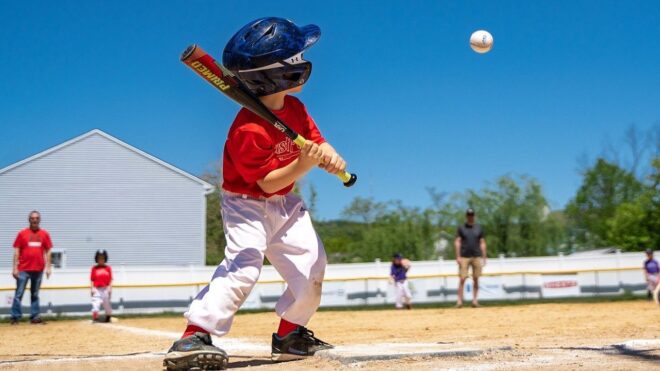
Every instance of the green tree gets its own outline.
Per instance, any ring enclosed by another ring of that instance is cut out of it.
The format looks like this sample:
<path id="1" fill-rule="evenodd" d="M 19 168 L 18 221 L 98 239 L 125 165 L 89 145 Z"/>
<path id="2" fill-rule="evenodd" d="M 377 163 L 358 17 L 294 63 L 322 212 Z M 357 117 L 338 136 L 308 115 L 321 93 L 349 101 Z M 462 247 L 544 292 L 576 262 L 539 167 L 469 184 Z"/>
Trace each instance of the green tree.
<path id="1" fill-rule="evenodd" d="M 368 224 L 372 223 L 378 218 L 384 216 L 387 210 L 387 203 L 379 202 L 376 201 L 372 198 L 355 197 L 349 205 L 343 210 L 342 215 L 345 218 L 349 220 L 357 220 L 363 223 Z"/>
<path id="2" fill-rule="evenodd" d="M 312 183 L 310 183 L 309 188 L 309 195 L 307 203 L 308 209 L 312 218 L 315 219 L 315 218 L 317 211 L 318 193 L 315 187 Z"/>
<path id="3" fill-rule="evenodd" d="M 463 196 L 464 207 L 473 207 L 477 212 L 477 220 L 484 227 L 489 255 L 495 256 L 499 254 L 522 256 L 533 256 L 544 255 L 556 252 L 563 238 L 562 227 L 562 220 L 551 213 L 540 184 L 535 180 L 526 176 L 501 176 L 495 183 L 480 190 L 468 190 Z M 460 223 L 464 222 L 464 216 L 461 212 L 460 218 L 455 222 Z"/>
<path id="4" fill-rule="evenodd" d="M 596 161 L 595 165 L 584 172 L 582 184 L 578 190 L 576 196 L 570 201 L 565 210 L 571 224 L 573 237 L 577 243 L 590 247 L 605 246 L 612 243 L 608 237 L 608 220 L 614 216 L 620 204 L 632 202 L 641 195 L 644 186 L 637 180 L 633 174 L 601 158 Z"/>
<path id="5" fill-rule="evenodd" d="M 620 204 L 617 208 L 614 215 L 607 221 L 609 229 L 608 236 L 611 242 L 625 250 L 634 251 L 639 251 L 649 248 L 658 249 L 660 246 L 660 156 L 653 159 L 651 167 L 652 171 L 646 180 L 642 194 L 633 201 Z"/>
<path id="6" fill-rule="evenodd" d="M 623 203 L 617 207 L 613 216 L 607 220 L 608 232 L 608 240 L 624 250 L 636 251 L 634 250 L 642 250 L 649 246 L 652 242 L 650 234 L 645 224 L 647 213 L 642 204 L 638 201 Z"/>
<path id="7" fill-rule="evenodd" d="M 342 247 L 335 244 L 339 239 L 336 234 L 332 236 L 332 240 L 328 241 L 325 228 L 320 226 L 319 233 L 325 244 L 330 257 L 341 257 L 350 262 L 371 261 L 377 258 L 388 259 L 395 252 L 400 252 L 413 259 L 428 259 L 433 253 L 433 243 L 436 232 L 433 223 L 433 215 L 431 211 L 417 208 L 406 207 L 400 201 L 378 202 L 370 198 L 357 197 L 343 210 L 342 214 L 347 221 L 344 227 L 349 227 L 350 237 L 341 239 Z M 342 251 L 341 255 L 336 253 Z"/>
<path id="8" fill-rule="evenodd" d="M 326 249 L 331 259 L 341 259 L 345 261 L 370 261 L 376 258 L 387 259 L 394 252 L 400 252 L 413 259 L 430 259 L 436 257 L 435 244 L 441 238 L 452 241 L 458 224 L 464 223 L 464 211 L 467 206 L 476 207 L 479 221 L 484 227 L 490 255 L 496 256 L 499 252 L 511 255 L 542 255 L 556 252 L 563 239 L 563 219 L 561 213 L 550 213 L 548 206 L 540 185 L 532 178 L 504 176 L 498 179 L 494 185 L 477 190 L 469 190 L 464 193 L 449 195 L 437 192 L 434 188 L 427 188 L 431 201 L 431 206 L 427 208 L 406 207 L 400 201 L 378 202 L 370 198 L 355 198 L 345 209 L 342 214 L 349 224 L 342 224 L 347 234 L 336 228 L 329 229 L 329 224 L 323 223 L 319 226 L 319 233 L 326 244 Z M 454 249 L 449 247 L 445 253 L 448 258 L 453 257 Z M 351 235 L 346 237 L 349 230 Z"/>
<path id="9" fill-rule="evenodd" d="M 333 220 L 331 221 L 323 221 L 315 222 L 315 228 L 322 240 L 328 257 L 328 261 L 332 263 L 351 262 L 358 262 L 365 261 L 363 257 L 361 249 L 354 249 L 356 242 L 362 240 L 365 227 L 362 223 L 344 220 Z"/>
<path id="10" fill-rule="evenodd" d="M 652 248 L 656 250 L 660 249 L 660 152 L 652 161 L 652 172 L 648 179 L 648 183 L 646 199 L 642 200 L 647 207 L 648 205 L 646 218 L 644 222 L 648 231 L 649 231 L 651 240 L 649 248 Z M 660 142 L 660 135 L 658 138 L 658 142 Z"/>
<path id="11" fill-rule="evenodd" d="M 207 196 L 206 223 L 206 265 L 218 265 L 224 258 L 224 252 L 226 245 L 226 241 L 224 233 L 221 211 L 221 193 L 222 173 L 219 161 L 212 166 L 212 168 L 199 177 L 214 186 L 214 192 Z"/>

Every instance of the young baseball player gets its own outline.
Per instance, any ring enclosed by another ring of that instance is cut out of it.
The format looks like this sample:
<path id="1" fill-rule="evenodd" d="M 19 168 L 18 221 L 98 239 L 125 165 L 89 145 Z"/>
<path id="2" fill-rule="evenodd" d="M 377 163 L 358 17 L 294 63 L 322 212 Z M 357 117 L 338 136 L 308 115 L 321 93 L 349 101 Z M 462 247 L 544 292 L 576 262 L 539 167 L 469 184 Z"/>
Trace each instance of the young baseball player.
<path id="1" fill-rule="evenodd" d="M 91 284 L 92 310 L 92 318 L 94 322 L 99 322 L 99 313 L 101 305 L 103 306 L 105 313 L 105 317 L 102 322 L 110 322 L 111 320 L 112 309 L 111 305 L 112 279 L 112 268 L 107 264 L 108 258 L 107 250 L 97 250 L 94 257 L 96 264 L 92 267 L 90 276 Z"/>
<path id="2" fill-rule="evenodd" d="M 347 164 L 325 140 L 303 104 L 289 94 L 299 92 L 311 73 L 311 63 L 303 59 L 303 53 L 320 38 L 320 29 L 314 25 L 299 27 L 288 20 L 270 17 L 256 20 L 239 30 L 226 45 L 223 55 L 223 65 L 234 73 L 278 117 L 307 139 L 302 150 L 270 124 L 245 108 L 239 111 L 230 129 L 224 147 L 222 212 L 227 244 L 224 261 L 218 266 L 209 284 L 196 296 L 185 315 L 189 323 L 181 339 L 174 343 L 164 360 L 164 366 L 169 370 L 180 370 L 198 367 L 204 369 L 226 368 L 227 354 L 212 344 L 210 335 L 223 336 L 229 331 L 235 314 L 258 280 L 265 256 L 288 284 L 275 309 L 280 319 L 279 329 L 272 336 L 272 359 L 278 361 L 302 358 L 333 346 L 318 339 L 305 327 L 319 306 L 326 262 L 323 245 L 315 231 L 303 199 L 291 193 L 295 183 L 317 165 L 333 175 L 345 170 Z"/>
<path id="3" fill-rule="evenodd" d="M 407 273 L 410 267 L 408 260 L 404 263 L 403 257 L 399 252 L 393 255 L 390 273 L 391 281 L 393 282 L 395 290 L 395 307 L 398 309 L 412 309 L 411 302 L 412 296 L 409 289 L 407 279 Z"/>
<path id="4" fill-rule="evenodd" d="M 653 299 L 653 293 L 660 278 L 660 266 L 657 261 L 653 257 L 653 249 L 647 249 L 646 251 L 647 259 L 644 263 L 644 272 L 645 278 L 647 282 L 647 288 L 648 292 L 647 295 L 648 299 Z"/>

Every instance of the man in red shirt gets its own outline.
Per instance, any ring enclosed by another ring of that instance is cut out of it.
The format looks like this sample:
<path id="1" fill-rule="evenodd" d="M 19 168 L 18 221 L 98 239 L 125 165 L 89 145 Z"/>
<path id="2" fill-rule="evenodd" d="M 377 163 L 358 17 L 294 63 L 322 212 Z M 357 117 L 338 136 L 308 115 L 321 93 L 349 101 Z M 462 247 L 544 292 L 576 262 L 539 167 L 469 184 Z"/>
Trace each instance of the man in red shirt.
<path id="1" fill-rule="evenodd" d="M 21 304 L 22 298 L 28 282 L 30 280 L 31 304 L 31 311 L 30 318 L 32 324 L 39 324 L 44 323 L 40 317 L 39 298 L 38 294 L 44 270 L 45 268 L 47 279 L 51 275 L 51 254 L 52 242 L 50 236 L 46 230 L 40 228 L 40 213 L 37 211 L 32 211 L 29 215 L 29 227 L 24 229 L 19 232 L 13 245 L 14 249 L 13 266 L 12 274 L 17 281 L 17 286 L 13 301 L 11 312 L 11 324 L 17 324 L 22 316 Z"/>

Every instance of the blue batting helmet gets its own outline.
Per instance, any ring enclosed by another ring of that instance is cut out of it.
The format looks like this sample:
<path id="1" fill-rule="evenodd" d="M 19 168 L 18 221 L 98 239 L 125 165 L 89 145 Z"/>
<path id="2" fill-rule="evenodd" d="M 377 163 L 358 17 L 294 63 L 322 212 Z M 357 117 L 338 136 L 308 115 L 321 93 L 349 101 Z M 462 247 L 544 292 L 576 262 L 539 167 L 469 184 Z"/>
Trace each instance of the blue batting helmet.
<path id="1" fill-rule="evenodd" d="M 310 76 L 312 67 L 311 63 L 302 59 L 302 53 L 319 40 L 321 32 L 317 25 L 310 25 L 299 27 L 289 20 L 275 17 L 266 17 L 251 22 L 239 30 L 228 42 L 223 53 L 223 65 L 238 76 L 241 81 L 257 96 L 262 96 L 277 93 L 304 84 Z"/>

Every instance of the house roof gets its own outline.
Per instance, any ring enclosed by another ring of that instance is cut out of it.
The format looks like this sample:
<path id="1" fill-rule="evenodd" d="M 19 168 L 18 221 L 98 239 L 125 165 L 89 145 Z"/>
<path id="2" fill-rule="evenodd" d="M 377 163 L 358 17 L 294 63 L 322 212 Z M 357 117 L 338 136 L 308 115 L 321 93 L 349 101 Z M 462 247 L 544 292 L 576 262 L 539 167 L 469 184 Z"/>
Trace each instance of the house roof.
<path id="1" fill-rule="evenodd" d="M 90 137 L 96 135 L 100 136 L 117 144 L 131 151 L 160 165 L 203 186 L 208 195 L 214 191 L 215 187 L 209 183 L 174 166 L 160 159 L 145 152 L 122 141 L 98 129 L 94 129 L 86 133 L 60 144 L 15 163 L 4 168 L 0 169 L 0 176 L 4 173 L 12 170 L 32 161 L 33 161 Z"/>

